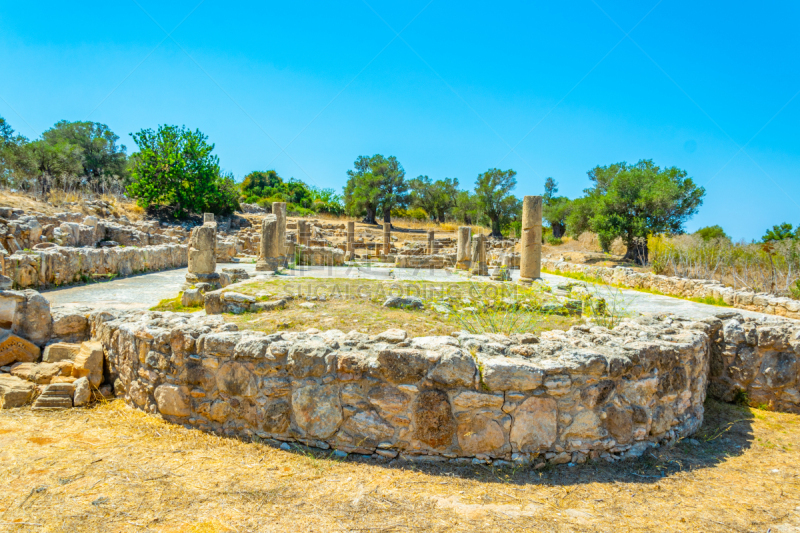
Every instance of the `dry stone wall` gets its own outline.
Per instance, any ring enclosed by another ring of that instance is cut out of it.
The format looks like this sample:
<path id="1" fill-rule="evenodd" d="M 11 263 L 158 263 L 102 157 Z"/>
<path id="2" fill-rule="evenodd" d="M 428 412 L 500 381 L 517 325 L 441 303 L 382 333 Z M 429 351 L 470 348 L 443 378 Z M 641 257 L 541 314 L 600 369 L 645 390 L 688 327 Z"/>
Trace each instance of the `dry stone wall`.
<path id="1" fill-rule="evenodd" d="M 143 312 L 97 312 L 90 319 L 93 336 L 104 346 L 116 392 L 132 405 L 184 425 L 228 435 L 302 442 L 313 446 L 390 458 L 400 456 L 409 460 L 498 461 L 569 463 L 640 455 L 646 448 L 691 434 L 701 425 L 709 361 L 708 323 L 646 318 L 626 321 L 612 332 L 600 327 L 576 327 L 567 332 L 555 331 L 536 336 L 470 335 L 410 338 L 401 330 L 390 330 L 375 336 L 352 332 L 310 330 L 269 334 L 240 331 L 217 316 L 197 317 L 186 314 Z"/>
<path id="2" fill-rule="evenodd" d="M 755 406 L 765 406 L 772 410 L 800 413 L 800 364 L 798 360 L 800 353 L 800 325 L 788 322 L 767 322 L 743 317 L 739 314 L 731 313 L 725 319 L 711 322 L 713 345 L 710 369 L 709 395 L 724 401 L 745 401 Z"/>
<path id="3" fill-rule="evenodd" d="M 5 258 L 4 273 L 11 278 L 14 288 L 42 288 L 78 282 L 90 278 L 106 277 L 114 275 L 127 276 L 136 273 L 184 267 L 188 264 L 187 245 L 168 244 L 163 245 L 139 247 L 89 248 L 72 248 L 55 246 L 47 249 L 16 253 Z"/>
<path id="4" fill-rule="evenodd" d="M 639 272 L 623 267 L 603 267 L 584 265 L 544 259 L 542 263 L 543 268 L 555 273 L 561 272 L 581 274 L 613 284 L 656 291 L 667 295 L 685 298 L 706 298 L 710 297 L 723 300 L 726 304 L 738 308 L 796 319 L 800 319 L 800 301 L 765 293 L 756 293 L 745 290 L 735 290 L 716 281 L 673 277 Z"/>

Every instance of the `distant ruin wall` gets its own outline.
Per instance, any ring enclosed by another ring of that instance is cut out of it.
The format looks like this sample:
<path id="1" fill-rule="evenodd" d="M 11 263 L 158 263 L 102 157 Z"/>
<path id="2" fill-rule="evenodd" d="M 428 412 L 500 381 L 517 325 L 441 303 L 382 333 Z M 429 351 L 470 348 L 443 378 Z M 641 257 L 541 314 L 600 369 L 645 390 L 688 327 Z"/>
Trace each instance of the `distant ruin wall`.
<path id="1" fill-rule="evenodd" d="M 656 291 L 666 295 L 687 298 L 712 298 L 724 301 L 727 305 L 738 308 L 796 319 L 800 319 L 800 301 L 765 293 L 756 293 L 744 290 L 735 290 L 716 281 L 663 276 L 650 273 L 637 272 L 630 268 L 616 267 L 603 267 L 584 265 L 543 259 L 541 267 L 555 274 L 560 272 L 580 274 L 611 284 Z"/>
<path id="2" fill-rule="evenodd" d="M 649 447 L 684 437 L 696 431 L 702 421 L 709 362 L 708 323 L 644 318 L 626 321 L 613 331 L 583 326 L 534 336 L 470 335 L 408 338 L 403 330 L 390 330 L 375 336 L 338 330 L 276 333 L 241 332 L 218 316 L 196 317 L 184 313 L 96 312 L 91 317 L 92 336 L 102 342 L 117 391 L 129 404 L 182 425 L 232 436 L 268 438 L 388 458 L 400 456 L 408 460 L 509 461 L 526 464 L 582 462 L 589 458 L 615 459 L 640 455 Z"/>
<path id="3" fill-rule="evenodd" d="M 83 248 L 56 247 L 28 252 L 18 252 L 5 258 L 4 271 L 5 275 L 11 278 L 15 288 L 42 288 L 61 285 L 109 276 L 127 276 L 137 273 L 185 267 L 188 263 L 188 245 L 169 244 L 143 247 Z"/>

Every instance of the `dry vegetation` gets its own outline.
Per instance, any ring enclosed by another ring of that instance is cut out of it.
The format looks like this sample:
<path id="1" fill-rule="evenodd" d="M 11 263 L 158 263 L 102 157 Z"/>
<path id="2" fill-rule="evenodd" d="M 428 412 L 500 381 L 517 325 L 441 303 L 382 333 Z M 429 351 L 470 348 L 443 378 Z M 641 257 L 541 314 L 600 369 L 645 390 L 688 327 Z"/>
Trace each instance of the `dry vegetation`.
<path id="1" fill-rule="evenodd" d="M 446 335 L 464 329 L 464 324 L 450 314 L 442 314 L 433 309 L 430 303 L 436 299 L 432 295 L 450 292 L 453 301 L 467 296 L 474 303 L 482 300 L 498 301 L 502 296 L 490 298 L 478 296 L 489 284 L 423 282 L 419 283 L 336 279 L 293 278 L 254 283 L 237 288 L 235 291 L 255 296 L 264 301 L 272 301 L 283 298 L 288 294 L 301 295 L 289 301 L 284 309 L 257 313 L 246 313 L 242 315 L 226 315 L 226 320 L 237 323 L 240 328 L 257 330 L 269 333 L 282 330 L 291 331 L 303 331 L 310 328 L 327 329 L 338 329 L 346 332 L 356 330 L 370 334 L 376 334 L 391 328 L 405 329 L 411 337 L 430 335 Z M 428 303 L 423 310 L 392 309 L 381 306 L 387 297 L 401 287 L 404 295 L 417 294 Z M 569 317 L 537 314 L 532 322 L 526 322 L 531 328 L 526 330 L 536 333 L 548 329 L 567 329 L 576 323 L 577 319 Z M 171 299 L 161 303 L 155 310 L 175 310 Z M 522 296 L 524 290 L 515 285 L 508 287 L 508 298 L 515 289 Z M 351 298 L 329 298 L 332 293 Z M 315 301 L 307 302 L 305 296 L 317 297 Z M 302 305 L 308 303 L 315 305 L 311 310 Z M 476 287 L 478 292 L 470 296 L 470 290 Z M 325 300 L 320 300 L 318 296 L 326 296 Z M 359 294 L 369 296 L 362 299 Z"/>
<path id="2" fill-rule="evenodd" d="M 39 196 L 0 189 L 0 206 L 23 209 L 27 212 L 36 212 L 51 216 L 64 211 L 81 212 L 88 215 L 93 213 L 81 205 L 86 199 L 102 200 L 112 205 L 111 212 L 118 216 L 127 216 L 129 220 L 134 221 L 145 218 L 145 210 L 129 200 L 110 195 L 89 195 L 63 191 L 54 189 L 50 193 L 46 201 Z"/>
<path id="3" fill-rule="evenodd" d="M 708 402 L 706 420 L 694 443 L 687 440 L 669 449 L 652 450 L 639 460 L 611 464 L 599 463 L 539 470 L 434 464 L 384 463 L 355 456 L 337 460 L 330 453 L 296 448 L 288 452 L 260 443 L 224 438 L 170 424 L 116 402 L 90 409 L 49 412 L 20 409 L 0 412 L 0 530 L 19 532 L 70 532 L 377 531 L 700 531 L 707 532 L 756 531 L 791 532 L 800 526 L 800 417 Z"/>

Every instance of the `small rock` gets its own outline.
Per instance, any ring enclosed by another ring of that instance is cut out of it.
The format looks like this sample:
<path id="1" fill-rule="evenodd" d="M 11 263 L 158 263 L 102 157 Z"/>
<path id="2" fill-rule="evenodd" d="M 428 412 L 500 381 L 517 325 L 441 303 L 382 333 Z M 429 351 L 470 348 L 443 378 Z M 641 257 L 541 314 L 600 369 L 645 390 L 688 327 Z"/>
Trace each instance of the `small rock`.
<path id="1" fill-rule="evenodd" d="M 307 309 L 313 309 L 316 305 L 316 304 L 309 302 L 302 302 L 304 303 L 300 303 L 299 306 L 300 307 Z"/>
<path id="2" fill-rule="evenodd" d="M 74 390 L 73 397 L 73 405 L 76 407 L 87 405 L 90 401 L 91 397 L 91 385 L 87 377 L 81 377 L 73 383 Z"/>
<path id="3" fill-rule="evenodd" d="M 421 299 L 417 297 L 390 297 L 383 303 L 383 307 L 392 308 L 419 309 L 423 309 L 424 305 Z"/>
<path id="4" fill-rule="evenodd" d="M 204 295 L 200 290 L 196 288 L 192 289 L 191 288 L 184 291 L 181 297 L 181 305 L 185 307 L 202 307 L 204 304 Z"/>

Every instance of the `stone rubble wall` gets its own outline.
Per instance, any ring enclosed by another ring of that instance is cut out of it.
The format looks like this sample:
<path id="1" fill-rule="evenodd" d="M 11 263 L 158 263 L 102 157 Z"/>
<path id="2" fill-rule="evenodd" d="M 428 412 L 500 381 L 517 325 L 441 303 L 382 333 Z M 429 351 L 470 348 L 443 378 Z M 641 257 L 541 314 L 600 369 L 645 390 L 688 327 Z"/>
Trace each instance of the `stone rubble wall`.
<path id="1" fill-rule="evenodd" d="M 186 267 L 188 263 L 188 246 L 181 244 L 168 244 L 164 245 L 141 247 L 86 248 L 53 247 L 42 250 L 16 253 L 5 258 L 4 274 L 12 279 L 14 288 L 42 288 L 67 284 L 82 281 L 88 278 L 106 277 L 115 275 L 128 276 L 136 273 Z"/>
<path id="2" fill-rule="evenodd" d="M 403 330 L 390 330 L 375 336 L 339 330 L 273 333 L 241 331 L 218 316 L 200 317 L 176 313 L 117 311 L 91 314 L 91 335 L 104 346 L 115 391 L 133 406 L 180 424 L 226 435 L 301 442 L 313 446 L 382 457 L 424 461 L 514 461 L 521 464 L 582 462 L 589 458 L 615 459 L 642 454 L 647 448 L 692 434 L 702 423 L 709 360 L 708 323 L 646 318 L 626 321 L 613 331 L 585 326 L 533 336 L 471 335 L 408 338 Z"/>
<path id="3" fill-rule="evenodd" d="M 660 292 L 666 295 L 687 298 L 709 298 L 721 299 L 727 304 L 737 308 L 795 319 L 800 319 L 800 301 L 765 293 L 756 293 L 745 290 L 735 290 L 716 281 L 664 276 L 651 273 L 637 272 L 630 268 L 618 267 L 604 267 L 584 265 L 543 259 L 541 267 L 556 274 L 562 272 L 585 275 L 591 278 L 599 279 L 606 283 Z"/>
<path id="4" fill-rule="evenodd" d="M 754 406 L 765 406 L 771 410 L 800 413 L 800 329 L 800 325 L 787 322 L 769 322 L 743 318 L 741 314 L 731 313 L 725 320 L 718 320 L 711 333 L 714 342 L 711 359 L 709 382 L 709 396 L 725 401 L 745 401 Z M 741 397 L 743 391 L 747 396 Z"/>

